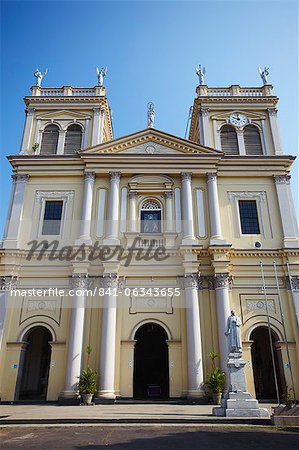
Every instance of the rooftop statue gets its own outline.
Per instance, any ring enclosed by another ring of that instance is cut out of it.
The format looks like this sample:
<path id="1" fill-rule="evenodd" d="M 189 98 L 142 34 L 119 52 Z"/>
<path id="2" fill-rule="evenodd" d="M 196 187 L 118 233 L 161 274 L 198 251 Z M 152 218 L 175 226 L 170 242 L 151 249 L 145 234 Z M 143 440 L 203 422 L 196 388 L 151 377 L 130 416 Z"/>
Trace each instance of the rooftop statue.
<path id="1" fill-rule="evenodd" d="M 47 73 L 48 69 L 45 70 L 44 73 L 43 73 L 37 69 L 36 69 L 34 73 L 34 75 L 36 78 L 36 86 L 39 86 L 40 88 L 43 79 L 44 77 Z"/>
<path id="2" fill-rule="evenodd" d="M 258 70 L 261 77 L 264 85 L 268 84 L 268 78 L 267 78 L 270 72 L 269 73 L 269 68 L 265 67 L 264 67 L 263 71 L 260 66 L 258 69 Z"/>
<path id="3" fill-rule="evenodd" d="M 200 85 L 204 85 L 205 83 L 204 77 L 206 73 L 206 71 L 205 67 L 202 68 L 200 64 L 197 68 L 195 68 L 196 73 L 199 78 L 199 83 Z"/>
<path id="4" fill-rule="evenodd" d="M 154 104 L 151 102 L 149 102 L 147 106 L 148 107 L 147 116 L 147 124 L 148 128 L 154 128 L 154 121 L 155 113 Z"/>
<path id="5" fill-rule="evenodd" d="M 107 74 L 107 68 L 101 68 L 100 71 L 98 67 L 97 66 L 96 71 L 98 79 L 98 84 L 101 88 L 102 86 L 103 88 L 104 78 Z"/>

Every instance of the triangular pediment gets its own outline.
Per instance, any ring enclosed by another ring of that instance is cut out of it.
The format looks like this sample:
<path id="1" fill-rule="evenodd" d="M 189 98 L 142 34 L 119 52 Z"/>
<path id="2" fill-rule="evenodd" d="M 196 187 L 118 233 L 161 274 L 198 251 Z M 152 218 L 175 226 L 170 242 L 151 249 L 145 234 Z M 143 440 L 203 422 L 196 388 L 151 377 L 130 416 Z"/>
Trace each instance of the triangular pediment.
<path id="1" fill-rule="evenodd" d="M 46 113 L 39 114 L 37 115 L 37 119 L 46 120 L 59 118 L 60 120 L 63 119 L 68 119 L 66 120 L 73 119 L 81 119 L 91 118 L 91 116 L 90 115 L 74 111 L 66 110 L 60 110 L 58 111 L 54 111 Z"/>
<path id="2" fill-rule="evenodd" d="M 228 119 L 231 115 L 237 113 L 245 115 L 248 118 L 252 120 L 261 120 L 266 118 L 265 114 L 261 114 L 252 112 L 245 110 L 230 110 L 232 111 L 228 111 L 211 116 L 211 119 L 220 120 L 224 120 Z"/>
<path id="3" fill-rule="evenodd" d="M 177 154 L 196 154 L 221 155 L 222 152 L 173 135 L 154 129 L 147 128 L 147 129 L 95 146 L 85 150 L 84 153 L 96 153 L 100 154 L 105 153 L 140 154 L 148 155 Z"/>

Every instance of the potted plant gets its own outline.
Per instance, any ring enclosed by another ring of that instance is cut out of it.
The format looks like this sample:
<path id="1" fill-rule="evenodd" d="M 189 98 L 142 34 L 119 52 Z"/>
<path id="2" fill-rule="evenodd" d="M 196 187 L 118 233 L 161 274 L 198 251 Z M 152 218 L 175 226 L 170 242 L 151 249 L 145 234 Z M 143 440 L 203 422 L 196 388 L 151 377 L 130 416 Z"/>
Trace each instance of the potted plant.
<path id="1" fill-rule="evenodd" d="M 220 368 L 216 366 L 215 361 L 215 359 L 219 356 L 213 352 L 210 352 L 209 355 L 212 361 L 212 371 L 208 376 L 208 380 L 206 384 L 212 394 L 213 402 L 218 405 L 221 404 L 221 399 L 225 384 L 226 379 L 226 375 L 223 371 L 222 373 Z"/>
<path id="2" fill-rule="evenodd" d="M 97 372 L 93 371 L 89 366 L 91 350 L 91 346 L 87 346 L 87 368 L 83 370 L 81 375 L 79 378 L 78 388 L 83 401 L 83 405 L 91 405 L 93 396 L 96 392 L 97 376 Z"/>

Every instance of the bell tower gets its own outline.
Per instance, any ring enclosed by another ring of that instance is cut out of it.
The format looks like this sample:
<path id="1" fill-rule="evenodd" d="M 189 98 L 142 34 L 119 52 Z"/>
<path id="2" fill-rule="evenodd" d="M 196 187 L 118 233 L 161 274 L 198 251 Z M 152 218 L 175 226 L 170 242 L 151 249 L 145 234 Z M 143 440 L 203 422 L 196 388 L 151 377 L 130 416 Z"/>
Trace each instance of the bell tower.
<path id="1" fill-rule="evenodd" d="M 228 87 L 209 87 L 205 84 L 200 84 L 196 89 L 197 96 L 194 101 L 189 135 L 189 139 L 206 146 L 221 150 L 226 154 L 241 155 L 282 155 L 282 148 L 277 120 L 277 108 L 278 98 L 273 93 L 273 85 L 265 84 L 261 87 L 241 87 L 235 84 Z"/>

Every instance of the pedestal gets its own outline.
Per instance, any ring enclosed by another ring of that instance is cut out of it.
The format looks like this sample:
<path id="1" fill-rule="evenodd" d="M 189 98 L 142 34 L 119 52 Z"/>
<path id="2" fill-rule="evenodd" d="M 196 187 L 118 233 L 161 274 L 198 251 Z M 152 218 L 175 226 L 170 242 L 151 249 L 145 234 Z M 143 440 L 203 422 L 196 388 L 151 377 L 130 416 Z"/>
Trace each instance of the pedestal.
<path id="1" fill-rule="evenodd" d="M 238 417 L 269 417 L 269 413 L 267 409 L 259 408 L 258 401 L 252 397 L 252 396 L 246 389 L 246 384 L 244 368 L 246 364 L 242 357 L 242 353 L 229 353 L 227 365 L 229 381 L 229 392 L 227 393 L 222 401 L 221 407 L 217 407 L 213 409 L 213 413 L 215 416 Z"/>

